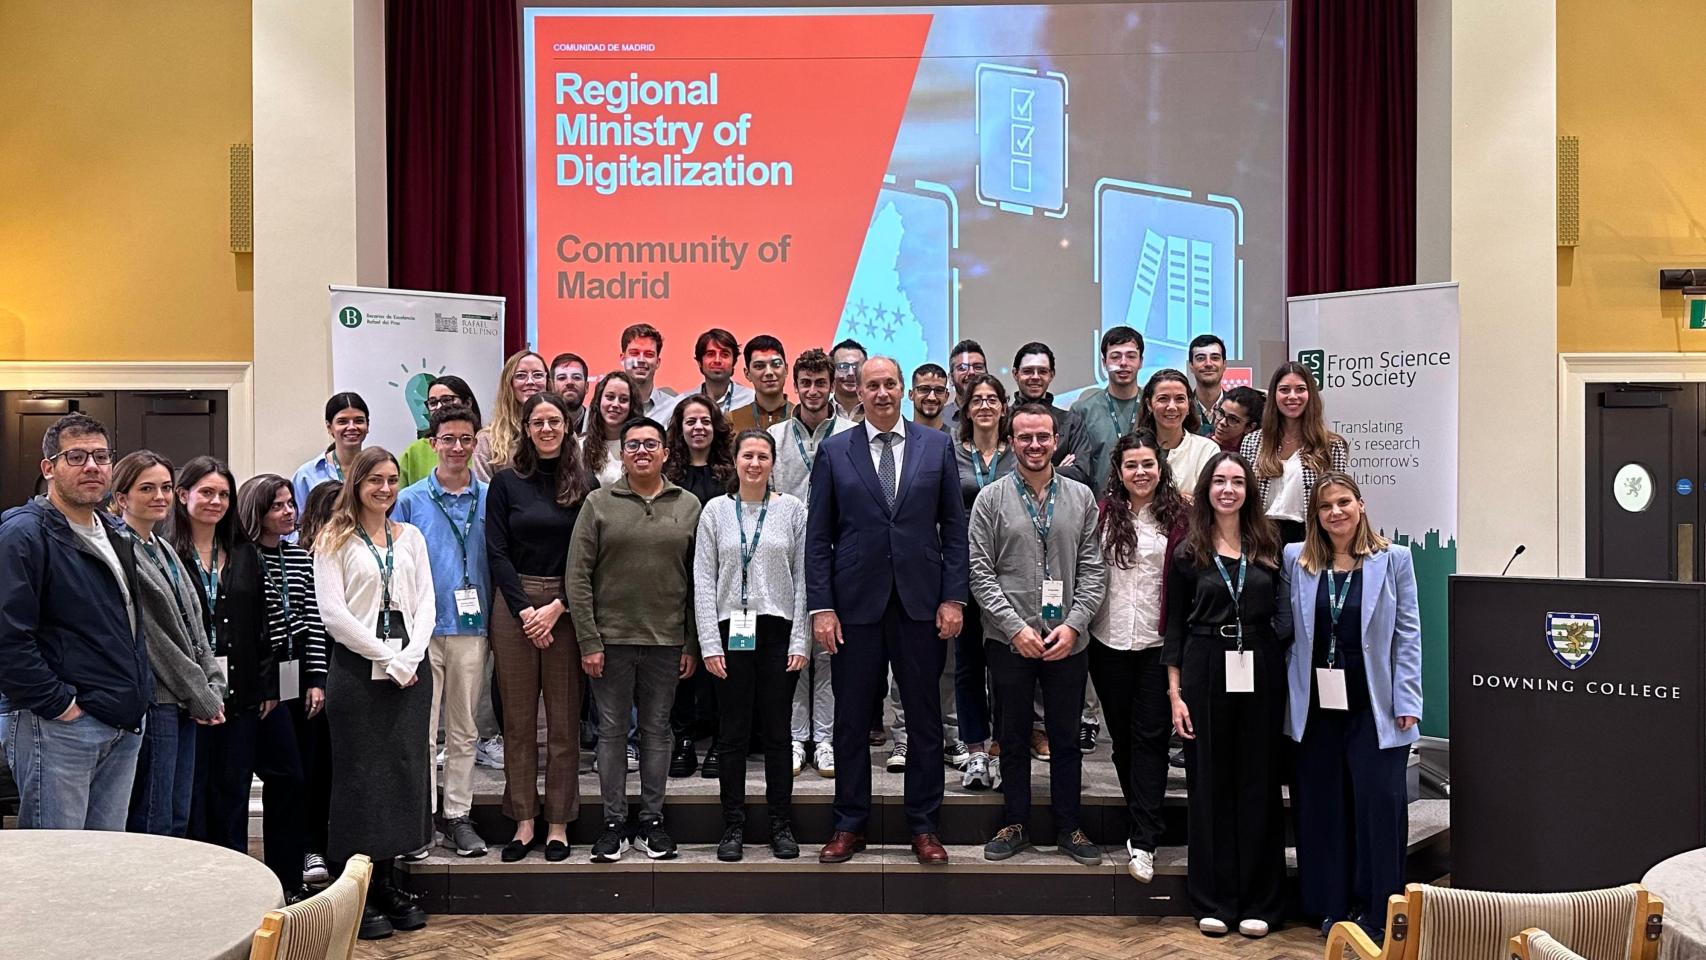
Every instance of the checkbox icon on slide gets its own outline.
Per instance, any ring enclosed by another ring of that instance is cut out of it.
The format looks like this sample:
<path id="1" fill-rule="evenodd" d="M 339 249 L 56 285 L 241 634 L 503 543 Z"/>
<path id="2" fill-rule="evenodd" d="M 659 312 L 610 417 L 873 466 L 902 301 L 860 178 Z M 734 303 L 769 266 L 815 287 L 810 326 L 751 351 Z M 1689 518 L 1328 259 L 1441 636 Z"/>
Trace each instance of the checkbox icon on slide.
<path id="1" fill-rule="evenodd" d="M 1034 104 L 1035 90 L 1021 87 L 1016 87 L 1010 90 L 1010 117 L 1015 122 L 1032 122 L 1034 114 Z"/>
<path id="2" fill-rule="evenodd" d="M 1026 124 L 1014 124 L 1011 128 L 1011 150 L 1012 156 L 1022 158 L 1031 158 L 1036 127 Z"/>
<path id="3" fill-rule="evenodd" d="M 1030 193 L 1032 189 L 1032 165 L 1029 160 L 1013 159 L 1010 165 L 1010 186 L 1013 191 L 1024 193 Z"/>

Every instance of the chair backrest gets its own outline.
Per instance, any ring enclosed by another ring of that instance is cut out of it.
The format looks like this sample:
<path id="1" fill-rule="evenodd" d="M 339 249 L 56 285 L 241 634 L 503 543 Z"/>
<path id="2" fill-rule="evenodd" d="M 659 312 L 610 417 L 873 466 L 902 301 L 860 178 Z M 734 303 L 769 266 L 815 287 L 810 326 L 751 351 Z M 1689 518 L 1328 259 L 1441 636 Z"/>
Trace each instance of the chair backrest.
<path id="1" fill-rule="evenodd" d="M 1585 960 L 1581 956 L 1560 943 L 1544 930 L 1529 928 L 1511 939 L 1510 954 L 1516 960 Z"/>
<path id="2" fill-rule="evenodd" d="M 1511 938 L 1527 928 L 1537 927 L 1548 931 L 1586 960 L 1629 960 L 1637 912 L 1638 885 L 1632 884 L 1620 887 L 1568 893 L 1528 894 L 1495 893 L 1431 886 L 1422 887 L 1421 917 L 1417 932 L 1417 960 L 1503 960 Z"/>
<path id="3" fill-rule="evenodd" d="M 350 960 L 354 950 L 372 869 L 368 856 L 358 854 L 350 858 L 341 876 L 319 894 L 267 914 L 252 942 L 250 960 Z"/>

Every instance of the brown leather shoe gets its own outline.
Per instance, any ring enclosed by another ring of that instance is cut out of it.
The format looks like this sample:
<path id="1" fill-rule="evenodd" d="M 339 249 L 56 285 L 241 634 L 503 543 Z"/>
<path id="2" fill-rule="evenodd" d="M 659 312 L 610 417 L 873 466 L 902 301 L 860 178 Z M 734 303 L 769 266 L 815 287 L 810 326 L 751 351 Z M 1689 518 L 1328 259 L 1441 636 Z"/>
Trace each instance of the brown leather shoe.
<path id="1" fill-rule="evenodd" d="M 920 864 L 931 865 L 940 865 L 948 863 L 948 854 L 936 834 L 927 834 L 914 835 L 912 842 L 912 849 Z"/>
<path id="2" fill-rule="evenodd" d="M 862 835 L 846 831 L 836 831 L 829 842 L 821 849 L 819 857 L 820 863 L 840 863 L 849 861 L 854 855 L 866 849 L 866 840 Z"/>

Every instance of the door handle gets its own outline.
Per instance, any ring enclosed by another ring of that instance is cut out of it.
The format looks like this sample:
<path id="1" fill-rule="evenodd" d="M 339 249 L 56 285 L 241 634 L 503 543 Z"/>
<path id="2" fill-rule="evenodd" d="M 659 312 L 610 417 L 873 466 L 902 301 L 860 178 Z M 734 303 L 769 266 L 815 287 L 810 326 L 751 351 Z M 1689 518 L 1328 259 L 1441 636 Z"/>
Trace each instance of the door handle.
<path id="1" fill-rule="evenodd" d="M 1678 580 L 1682 582 L 1691 582 L 1695 579 L 1694 574 L 1694 551 L 1693 547 L 1694 533 L 1694 523 L 1678 523 L 1677 528 L 1677 562 Z"/>

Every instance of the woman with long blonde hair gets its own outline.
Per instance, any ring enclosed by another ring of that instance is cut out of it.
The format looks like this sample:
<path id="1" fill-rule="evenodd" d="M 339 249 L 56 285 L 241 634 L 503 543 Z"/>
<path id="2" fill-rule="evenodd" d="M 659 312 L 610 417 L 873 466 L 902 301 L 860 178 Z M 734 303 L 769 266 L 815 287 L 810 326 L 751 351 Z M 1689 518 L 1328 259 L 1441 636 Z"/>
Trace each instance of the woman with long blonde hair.
<path id="1" fill-rule="evenodd" d="M 510 356 L 503 367 L 491 419 L 477 434 L 477 445 L 469 466 L 478 480 L 489 483 L 493 472 L 509 465 L 525 432 L 522 422 L 521 407 L 529 399 L 550 387 L 550 372 L 543 357 L 534 351 L 524 350 Z"/>
<path id="2" fill-rule="evenodd" d="M 1297 743 L 1292 797 L 1297 820 L 1297 851 L 1303 910 L 1328 928 L 1334 922 L 1355 917 L 1373 939 L 1383 935 L 1380 905 L 1403 886 L 1407 837 L 1406 765 L 1422 713 L 1420 616 L 1413 562 L 1408 547 L 1392 544 L 1370 526 L 1358 483 L 1347 474 L 1329 471 L 1312 488 L 1313 513 L 1304 542 L 1285 547 L 1294 637 L 1287 659 L 1288 706 L 1283 731 Z"/>
<path id="3" fill-rule="evenodd" d="M 1322 475 L 1330 471 L 1346 472 L 1349 468 L 1347 441 L 1326 428 L 1320 388 L 1309 369 L 1296 361 L 1281 364 L 1272 375 L 1260 428 L 1243 437 L 1239 453 L 1253 466 L 1264 512 L 1278 526 L 1283 543 L 1302 542 L 1310 509 L 1308 495 Z"/>

